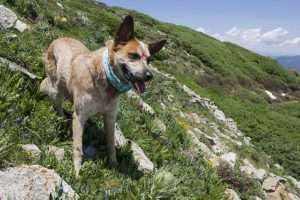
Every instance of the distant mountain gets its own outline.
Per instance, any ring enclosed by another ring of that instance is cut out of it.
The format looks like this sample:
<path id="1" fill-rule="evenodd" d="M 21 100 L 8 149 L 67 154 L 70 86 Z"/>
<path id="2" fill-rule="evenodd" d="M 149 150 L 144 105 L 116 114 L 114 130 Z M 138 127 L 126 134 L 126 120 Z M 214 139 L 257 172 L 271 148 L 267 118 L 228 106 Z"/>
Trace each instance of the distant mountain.
<path id="1" fill-rule="evenodd" d="M 284 56 L 276 57 L 276 58 L 280 64 L 284 65 L 285 66 L 290 69 L 294 69 L 299 72 L 300 72 L 300 55 L 296 56 Z"/>

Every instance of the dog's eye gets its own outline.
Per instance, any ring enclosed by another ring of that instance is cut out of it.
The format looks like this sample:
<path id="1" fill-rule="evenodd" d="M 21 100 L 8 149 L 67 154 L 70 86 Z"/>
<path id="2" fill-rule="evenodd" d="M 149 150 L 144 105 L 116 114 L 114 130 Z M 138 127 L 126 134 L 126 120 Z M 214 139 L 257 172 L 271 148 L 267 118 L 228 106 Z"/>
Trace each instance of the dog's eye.
<path id="1" fill-rule="evenodd" d="M 135 53 L 130 53 L 128 54 L 130 59 L 137 60 L 141 59 L 141 56 L 139 54 Z"/>

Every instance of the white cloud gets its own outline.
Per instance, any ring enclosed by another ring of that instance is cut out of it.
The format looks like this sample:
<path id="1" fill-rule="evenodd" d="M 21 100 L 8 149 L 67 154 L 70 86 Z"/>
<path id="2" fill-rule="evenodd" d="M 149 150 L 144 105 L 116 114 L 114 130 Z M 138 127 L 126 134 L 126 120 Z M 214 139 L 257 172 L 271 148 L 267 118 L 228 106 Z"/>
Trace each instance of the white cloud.
<path id="1" fill-rule="evenodd" d="M 240 35 L 241 31 L 235 26 L 233 27 L 224 33 L 226 33 L 226 35 L 227 35 L 235 37 L 239 35 Z"/>
<path id="2" fill-rule="evenodd" d="M 289 31 L 283 27 L 279 27 L 272 29 L 266 30 L 258 27 L 250 28 L 241 28 L 234 26 L 228 30 L 221 33 L 211 33 L 205 30 L 200 26 L 199 31 L 203 32 L 210 35 L 218 40 L 231 42 L 237 44 L 253 51 L 263 53 L 267 55 L 300 55 L 300 37 L 291 37 Z"/>
<path id="3" fill-rule="evenodd" d="M 258 42 L 260 41 L 261 33 L 261 29 L 259 28 L 254 28 L 252 29 L 247 29 L 243 31 L 242 30 L 241 37 L 242 39 L 246 41 L 253 42 Z"/>
<path id="4" fill-rule="evenodd" d="M 289 39 L 281 43 L 280 46 L 293 46 L 300 45 L 300 37 L 295 37 L 297 38 Z"/>
<path id="5" fill-rule="evenodd" d="M 196 31 L 204 33 L 207 33 L 205 29 L 202 27 L 198 27 L 196 30 Z"/>
<path id="6" fill-rule="evenodd" d="M 280 44 L 285 41 L 289 32 L 285 29 L 281 28 L 283 27 L 279 27 L 275 29 L 264 33 L 264 34 L 261 35 L 260 39 L 263 43 L 272 45 L 276 44 Z"/>

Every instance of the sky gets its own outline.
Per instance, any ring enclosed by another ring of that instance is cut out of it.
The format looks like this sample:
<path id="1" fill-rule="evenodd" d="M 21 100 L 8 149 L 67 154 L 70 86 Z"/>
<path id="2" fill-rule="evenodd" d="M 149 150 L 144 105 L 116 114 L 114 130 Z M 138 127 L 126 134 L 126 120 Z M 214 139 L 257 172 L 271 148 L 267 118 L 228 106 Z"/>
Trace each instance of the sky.
<path id="1" fill-rule="evenodd" d="M 175 24 L 184 25 L 205 33 L 223 41 L 229 41 L 235 43 L 252 50 L 258 53 L 270 56 L 289 55 L 300 55 L 300 0 L 221 0 L 154 0 L 99 0 L 109 6 L 119 6 L 139 11 L 149 15 L 161 21 L 174 23 Z"/>

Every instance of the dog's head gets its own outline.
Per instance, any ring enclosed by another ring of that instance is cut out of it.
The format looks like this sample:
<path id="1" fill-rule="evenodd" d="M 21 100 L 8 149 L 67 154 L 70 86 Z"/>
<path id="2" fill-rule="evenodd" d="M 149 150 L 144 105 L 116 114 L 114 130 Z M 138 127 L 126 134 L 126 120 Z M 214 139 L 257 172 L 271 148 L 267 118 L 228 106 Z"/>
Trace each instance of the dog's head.
<path id="1" fill-rule="evenodd" d="M 129 82 L 135 90 L 139 93 L 143 93 L 145 90 L 145 83 L 153 78 L 153 75 L 149 68 L 150 58 L 162 48 L 166 42 L 166 40 L 162 40 L 151 44 L 146 44 L 136 38 L 134 34 L 134 24 L 132 16 L 127 16 L 123 21 L 120 26 L 117 32 L 113 41 L 107 43 L 107 46 L 111 46 L 111 60 L 114 67 L 114 71 L 117 75 L 122 81 Z"/>

